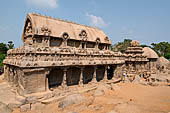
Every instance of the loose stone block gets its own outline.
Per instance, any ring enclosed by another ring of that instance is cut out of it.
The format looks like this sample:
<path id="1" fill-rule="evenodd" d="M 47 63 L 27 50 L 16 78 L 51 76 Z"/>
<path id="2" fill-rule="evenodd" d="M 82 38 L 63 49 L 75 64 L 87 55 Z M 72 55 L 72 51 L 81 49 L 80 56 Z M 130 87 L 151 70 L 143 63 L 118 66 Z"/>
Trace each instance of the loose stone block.
<path id="1" fill-rule="evenodd" d="M 22 112 L 29 111 L 31 108 L 30 104 L 24 104 L 26 105 L 22 105 L 20 108 L 21 113 Z"/>

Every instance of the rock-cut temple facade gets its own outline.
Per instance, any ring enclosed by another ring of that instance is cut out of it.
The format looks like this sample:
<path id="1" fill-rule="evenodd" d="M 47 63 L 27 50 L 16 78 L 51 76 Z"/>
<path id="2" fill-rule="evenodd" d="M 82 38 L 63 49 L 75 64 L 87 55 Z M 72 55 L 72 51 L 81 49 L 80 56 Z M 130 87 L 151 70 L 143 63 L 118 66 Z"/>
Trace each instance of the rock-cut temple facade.
<path id="1" fill-rule="evenodd" d="M 12 49 L 7 52 L 7 56 L 3 63 L 5 64 L 5 72 L 4 76 L 6 81 L 16 87 L 18 93 L 22 95 L 27 94 L 39 92 L 43 92 L 47 91 L 51 88 L 61 88 L 66 89 L 70 86 L 75 85 L 82 86 L 86 84 L 100 82 L 110 80 L 114 77 L 117 78 L 121 77 L 123 72 L 128 72 L 131 80 L 133 80 L 136 73 L 145 76 L 145 74 L 151 70 L 147 66 L 149 61 L 143 53 L 143 49 L 139 45 L 139 41 L 132 41 L 131 46 L 127 50 L 125 54 L 119 52 L 115 52 L 111 51 L 111 41 L 103 31 L 97 28 L 92 27 L 83 25 L 46 16 L 38 15 L 40 14 L 29 13 L 26 18 L 22 36 L 23 46 L 18 48 Z"/>

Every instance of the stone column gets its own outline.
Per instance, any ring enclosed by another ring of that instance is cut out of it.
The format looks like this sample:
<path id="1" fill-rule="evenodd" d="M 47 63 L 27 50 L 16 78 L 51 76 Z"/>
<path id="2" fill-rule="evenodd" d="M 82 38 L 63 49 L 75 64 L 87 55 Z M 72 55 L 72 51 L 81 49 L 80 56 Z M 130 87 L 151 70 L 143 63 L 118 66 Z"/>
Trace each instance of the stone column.
<path id="1" fill-rule="evenodd" d="M 45 78 L 45 90 L 48 91 L 49 89 L 49 87 L 48 78 Z"/>
<path id="2" fill-rule="evenodd" d="M 7 80 L 9 83 L 10 81 L 10 68 L 8 67 Z"/>
<path id="3" fill-rule="evenodd" d="M 145 61 L 144 64 L 144 69 L 147 70 L 147 65 Z"/>
<path id="4" fill-rule="evenodd" d="M 14 69 L 10 68 L 10 72 L 9 75 L 10 79 L 9 82 L 12 83 L 13 83 L 14 79 L 14 75 L 13 70 Z"/>
<path id="5" fill-rule="evenodd" d="M 4 79 L 7 80 L 7 67 L 8 66 L 4 65 Z"/>
<path id="6" fill-rule="evenodd" d="M 68 68 L 66 66 L 64 69 L 63 67 L 63 72 L 64 72 L 63 76 L 63 80 L 61 85 L 64 89 L 67 88 L 67 77 L 66 79 L 67 75 L 67 70 Z"/>
<path id="7" fill-rule="evenodd" d="M 94 69 L 94 73 L 92 81 L 94 83 L 98 82 L 97 81 L 96 76 L 97 66 L 95 66 Z"/>
<path id="8" fill-rule="evenodd" d="M 16 87 L 18 84 L 18 74 L 16 68 L 14 71 L 14 83 Z"/>
<path id="9" fill-rule="evenodd" d="M 82 86 L 83 86 L 83 75 L 84 67 L 81 67 L 80 69 L 81 73 L 80 74 L 80 78 L 79 85 Z"/>
<path id="10" fill-rule="evenodd" d="M 107 71 L 108 67 L 109 66 L 105 65 L 105 70 L 104 74 L 103 81 L 107 81 Z"/>
<path id="11" fill-rule="evenodd" d="M 95 47 L 96 49 L 100 49 L 97 47 L 100 45 L 96 44 Z"/>
<path id="12" fill-rule="evenodd" d="M 152 70 L 152 61 L 149 61 L 149 69 Z"/>
<path id="13" fill-rule="evenodd" d="M 47 75 L 50 73 L 51 69 L 50 68 L 46 68 L 48 69 L 45 69 L 45 90 L 48 91 L 49 89 L 49 84 Z"/>
<path id="14" fill-rule="evenodd" d="M 84 45 L 84 49 L 88 48 L 87 47 L 87 42 L 85 42 Z"/>

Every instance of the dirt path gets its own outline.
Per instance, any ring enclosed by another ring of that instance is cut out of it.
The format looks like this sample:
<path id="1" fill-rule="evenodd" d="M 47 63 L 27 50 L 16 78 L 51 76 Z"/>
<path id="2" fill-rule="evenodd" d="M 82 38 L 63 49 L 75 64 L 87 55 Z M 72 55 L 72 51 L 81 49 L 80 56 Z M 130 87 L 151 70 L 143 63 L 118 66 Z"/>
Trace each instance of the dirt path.
<path id="1" fill-rule="evenodd" d="M 48 105 L 41 109 L 25 112 L 26 113 L 71 113 L 75 112 L 80 113 L 108 113 L 113 110 L 117 113 L 166 113 L 170 112 L 170 87 L 166 86 L 157 86 L 157 87 L 141 85 L 139 84 L 126 83 L 117 84 L 120 86 L 120 90 L 115 91 L 109 90 L 107 90 L 103 96 L 99 96 L 92 99 L 92 96 L 93 92 L 90 92 L 83 94 L 89 98 L 89 101 L 80 105 L 76 105 L 70 106 L 64 109 L 58 109 L 58 103 L 56 103 Z M 20 113 L 18 108 L 12 113 Z"/>

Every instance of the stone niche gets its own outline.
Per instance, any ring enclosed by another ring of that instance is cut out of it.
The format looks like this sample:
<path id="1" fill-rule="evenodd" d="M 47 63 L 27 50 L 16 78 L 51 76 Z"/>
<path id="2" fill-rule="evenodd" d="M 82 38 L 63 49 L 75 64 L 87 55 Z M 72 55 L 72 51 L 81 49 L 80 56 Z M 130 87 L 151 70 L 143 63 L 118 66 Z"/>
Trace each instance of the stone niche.
<path id="1" fill-rule="evenodd" d="M 87 42 L 87 48 L 94 48 L 95 47 L 95 43 L 91 42 Z"/>
<path id="2" fill-rule="evenodd" d="M 52 37 L 50 39 L 50 46 L 53 47 L 60 47 L 62 43 L 62 38 L 58 38 Z"/>

